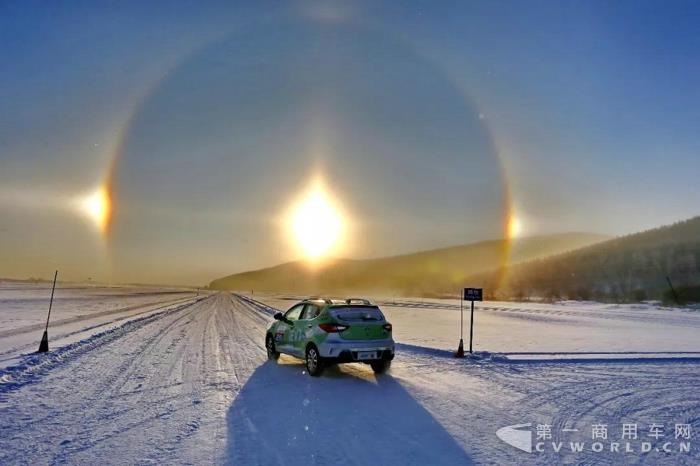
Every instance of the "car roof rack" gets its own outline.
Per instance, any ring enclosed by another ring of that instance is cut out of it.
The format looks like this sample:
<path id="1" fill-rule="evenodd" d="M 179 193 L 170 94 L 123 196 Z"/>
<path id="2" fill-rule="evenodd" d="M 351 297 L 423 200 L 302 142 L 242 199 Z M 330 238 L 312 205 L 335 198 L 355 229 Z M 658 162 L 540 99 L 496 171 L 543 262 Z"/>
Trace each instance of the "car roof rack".
<path id="1" fill-rule="evenodd" d="M 305 301 L 322 301 L 327 304 L 331 304 L 333 303 L 331 299 L 314 296 L 315 297 L 310 297 L 304 300 Z"/>
<path id="2" fill-rule="evenodd" d="M 364 305 L 372 305 L 371 301 L 365 298 L 346 298 L 345 303 L 349 305 L 356 303 Z"/>

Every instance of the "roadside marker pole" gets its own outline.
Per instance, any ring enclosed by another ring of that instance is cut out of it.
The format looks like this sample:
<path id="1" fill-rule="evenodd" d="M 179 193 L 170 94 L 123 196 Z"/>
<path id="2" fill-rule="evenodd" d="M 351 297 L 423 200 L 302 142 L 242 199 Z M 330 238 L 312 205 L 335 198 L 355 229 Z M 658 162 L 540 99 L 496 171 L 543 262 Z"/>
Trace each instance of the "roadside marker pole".
<path id="1" fill-rule="evenodd" d="M 463 306 L 464 296 L 462 290 L 460 290 L 460 339 L 458 349 L 454 356 L 457 358 L 464 358 L 463 332 Z"/>
<path id="2" fill-rule="evenodd" d="M 55 271 L 49 308 L 47 318 L 45 329 L 40 344 L 38 352 L 43 353 L 49 351 L 48 340 L 48 328 L 52 305 L 56 283 L 58 270 Z"/>
<path id="3" fill-rule="evenodd" d="M 469 354 L 473 353 L 472 348 L 473 332 L 474 314 L 474 302 L 472 299 L 471 304 L 471 308 L 470 329 L 469 350 Z"/>

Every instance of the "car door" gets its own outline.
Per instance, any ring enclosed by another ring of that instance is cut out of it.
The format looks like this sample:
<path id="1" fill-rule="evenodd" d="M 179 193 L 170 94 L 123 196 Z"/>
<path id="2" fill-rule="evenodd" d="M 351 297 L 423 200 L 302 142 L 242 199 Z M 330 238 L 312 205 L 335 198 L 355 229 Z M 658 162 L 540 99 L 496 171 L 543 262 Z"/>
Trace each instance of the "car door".
<path id="1" fill-rule="evenodd" d="M 302 357 L 305 357 L 305 351 L 307 342 L 313 338 L 313 325 L 312 321 L 320 312 L 320 307 L 314 304 L 308 303 L 307 302 L 298 321 L 295 325 L 295 331 L 293 335 L 293 339 L 294 353 Z"/>
<path id="2" fill-rule="evenodd" d="M 294 306 L 285 313 L 285 321 L 281 320 L 275 334 L 276 346 L 280 351 L 288 353 L 295 353 L 293 345 L 297 323 L 305 305 L 302 303 Z"/>

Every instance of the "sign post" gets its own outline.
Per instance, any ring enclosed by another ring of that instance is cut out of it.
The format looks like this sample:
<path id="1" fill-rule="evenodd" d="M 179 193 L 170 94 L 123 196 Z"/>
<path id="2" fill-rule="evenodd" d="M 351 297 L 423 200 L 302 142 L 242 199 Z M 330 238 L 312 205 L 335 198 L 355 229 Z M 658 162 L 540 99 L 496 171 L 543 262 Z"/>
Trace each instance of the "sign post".
<path id="1" fill-rule="evenodd" d="M 470 330 L 469 349 L 469 353 L 472 354 L 473 352 L 473 334 L 474 312 L 474 301 L 471 301 Z"/>
<path id="2" fill-rule="evenodd" d="M 56 270 L 53 282 L 52 290 L 47 318 L 45 329 L 40 344 L 38 352 L 42 353 L 49 351 L 48 338 L 48 328 L 51 311 L 54 294 L 58 271 Z"/>
<path id="3" fill-rule="evenodd" d="M 470 328 L 469 351 L 470 355 L 473 351 L 473 335 L 474 313 L 474 301 L 483 301 L 483 288 L 464 288 L 460 301 L 461 318 L 460 321 L 460 340 L 458 349 L 454 356 L 460 358 L 464 357 L 463 338 L 463 302 L 466 300 L 471 302 Z"/>

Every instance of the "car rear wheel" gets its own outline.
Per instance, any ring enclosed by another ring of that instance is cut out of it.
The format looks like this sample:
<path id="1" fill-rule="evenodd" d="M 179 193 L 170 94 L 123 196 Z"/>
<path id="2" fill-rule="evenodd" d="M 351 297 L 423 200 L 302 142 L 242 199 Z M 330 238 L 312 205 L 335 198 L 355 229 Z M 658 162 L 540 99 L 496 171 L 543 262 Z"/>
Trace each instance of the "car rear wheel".
<path id="1" fill-rule="evenodd" d="M 267 335 L 266 340 L 266 346 L 268 359 L 272 360 L 276 360 L 279 358 L 280 354 L 276 349 L 274 340 L 271 335 Z"/>
<path id="2" fill-rule="evenodd" d="M 389 368 L 391 364 L 391 360 L 378 360 L 380 361 L 375 361 L 370 363 L 371 366 L 373 370 L 376 374 L 380 374 L 386 372 Z"/>
<path id="3" fill-rule="evenodd" d="M 314 376 L 319 376 L 323 372 L 324 366 L 324 362 L 317 349 L 314 345 L 310 345 L 307 349 L 306 354 L 306 367 L 309 375 Z"/>

